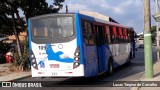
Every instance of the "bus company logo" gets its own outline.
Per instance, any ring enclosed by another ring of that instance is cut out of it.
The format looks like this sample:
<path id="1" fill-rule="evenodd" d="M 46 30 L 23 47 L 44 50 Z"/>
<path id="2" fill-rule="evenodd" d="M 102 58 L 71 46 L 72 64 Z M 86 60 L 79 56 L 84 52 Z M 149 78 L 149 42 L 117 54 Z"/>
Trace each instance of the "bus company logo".
<path id="1" fill-rule="evenodd" d="M 37 64 L 40 65 L 40 68 L 45 68 L 45 64 L 44 61 L 41 61 Z"/>
<path id="2" fill-rule="evenodd" d="M 61 66 L 58 64 L 49 64 L 50 68 L 59 68 Z"/>

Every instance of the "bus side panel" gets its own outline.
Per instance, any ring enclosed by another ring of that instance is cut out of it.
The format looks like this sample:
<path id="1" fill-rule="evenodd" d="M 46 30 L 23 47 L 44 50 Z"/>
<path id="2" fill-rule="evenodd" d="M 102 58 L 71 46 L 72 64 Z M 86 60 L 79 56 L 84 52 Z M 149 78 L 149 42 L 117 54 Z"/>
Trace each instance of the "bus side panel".
<path id="1" fill-rule="evenodd" d="M 83 47 L 84 45 L 84 58 L 86 66 L 85 69 L 85 76 L 87 77 L 91 76 L 95 76 L 98 75 L 99 71 L 98 62 L 97 51 L 96 46 L 86 46 L 84 42 Z"/>
<path id="2" fill-rule="evenodd" d="M 89 46 L 84 43 L 84 38 L 82 32 L 81 18 L 86 19 L 94 20 L 93 19 L 93 18 L 79 14 L 80 20 L 80 24 L 79 24 L 81 28 L 80 31 L 81 31 L 81 35 L 82 39 L 81 37 L 82 41 L 81 39 L 82 44 L 80 45 L 82 45 L 82 49 L 83 53 L 81 54 L 85 55 L 83 57 L 84 64 L 85 66 L 84 67 L 85 77 L 94 76 L 98 75 L 98 67 L 97 52 L 97 48 L 94 44 L 94 46 Z"/>
<path id="3" fill-rule="evenodd" d="M 104 65 L 103 69 L 104 71 L 108 71 L 108 62 L 110 58 L 112 55 L 111 56 L 111 51 L 109 45 L 108 44 L 104 44 L 106 45 L 102 45 L 104 46 L 102 47 L 104 51 L 102 54 L 103 54 L 104 58 L 104 64 L 102 65 Z"/>
<path id="4" fill-rule="evenodd" d="M 110 48 L 112 55 L 114 63 L 113 62 L 115 68 L 116 67 L 117 67 L 127 62 L 128 62 L 131 50 L 130 47 L 131 49 L 130 43 L 125 43 L 123 44 L 110 44 Z"/>

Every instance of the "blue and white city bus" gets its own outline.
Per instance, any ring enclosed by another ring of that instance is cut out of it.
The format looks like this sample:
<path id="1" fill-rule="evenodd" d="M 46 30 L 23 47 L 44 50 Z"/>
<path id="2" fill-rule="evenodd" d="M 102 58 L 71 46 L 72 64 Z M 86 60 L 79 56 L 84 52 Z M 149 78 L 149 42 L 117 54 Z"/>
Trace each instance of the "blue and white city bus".
<path id="1" fill-rule="evenodd" d="M 28 27 L 30 56 L 32 75 L 32 77 L 79 77 L 83 76 L 85 77 L 96 76 L 103 72 L 107 72 L 112 73 L 113 69 L 123 64 L 128 63 L 135 57 L 135 46 L 134 37 L 135 33 L 133 28 L 128 27 L 115 23 L 95 18 L 95 17 L 85 15 L 78 13 L 72 13 L 70 14 L 50 14 L 33 17 L 28 20 Z"/>

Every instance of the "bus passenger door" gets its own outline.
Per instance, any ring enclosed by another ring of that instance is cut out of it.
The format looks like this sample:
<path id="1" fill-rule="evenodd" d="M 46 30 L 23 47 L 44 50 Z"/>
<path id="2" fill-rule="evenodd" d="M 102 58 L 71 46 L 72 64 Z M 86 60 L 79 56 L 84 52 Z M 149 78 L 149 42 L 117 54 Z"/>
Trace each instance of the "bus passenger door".
<path id="1" fill-rule="evenodd" d="M 102 46 L 103 46 L 104 42 L 104 35 L 103 31 L 104 33 L 103 26 L 97 25 L 95 25 L 94 28 L 95 28 L 96 36 L 96 43 L 97 49 L 98 63 L 99 73 L 103 72 L 104 70 L 105 72 L 105 61 L 104 54 L 105 52 Z"/>

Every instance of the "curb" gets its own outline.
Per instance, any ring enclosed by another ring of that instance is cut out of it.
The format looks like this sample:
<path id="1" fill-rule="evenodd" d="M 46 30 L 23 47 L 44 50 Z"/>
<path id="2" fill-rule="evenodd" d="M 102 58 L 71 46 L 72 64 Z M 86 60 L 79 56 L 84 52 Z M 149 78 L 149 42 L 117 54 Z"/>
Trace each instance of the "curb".
<path id="1" fill-rule="evenodd" d="M 138 86 L 140 87 L 131 87 L 130 90 L 138 90 L 142 87 Z M 139 80 L 141 82 L 144 78 L 144 71 L 143 74 Z"/>
<path id="2" fill-rule="evenodd" d="M 138 90 L 143 86 L 138 86 L 140 87 L 133 87 L 129 89 L 131 90 Z M 140 82 L 144 80 L 145 76 L 144 73 L 146 72 L 143 72 L 143 74 L 141 78 L 139 80 Z M 159 62 L 156 62 L 153 66 L 153 71 L 154 69 L 154 65 Z"/>
<path id="3" fill-rule="evenodd" d="M 13 82 L 17 80 L 20 80 L 31 77 L 31 75 L 26 75 L 28 76 L 23 76 L 18 78 L 6 81 L 0 81 L 0 87 L 2 87 L 2 83 L 5 82 Z"/>
<path id="4" fill-rule="evenodd" d="M 0 83 L 5 82 L 12 82 L 18 80 L 20 80 L 31 77 L 31 75 L 26 75 L 28 76 L 24 76 L 10 80 L 6 81 L 0 81 Z"/>
<path id="5" fill-rule="evenodd" d="M 31 75 L 27 75 L 29 76 L 25 76 L 18 78 L 10 80 L 8 81 L 13 81 L 20 80 L 31 77 Z"/>

